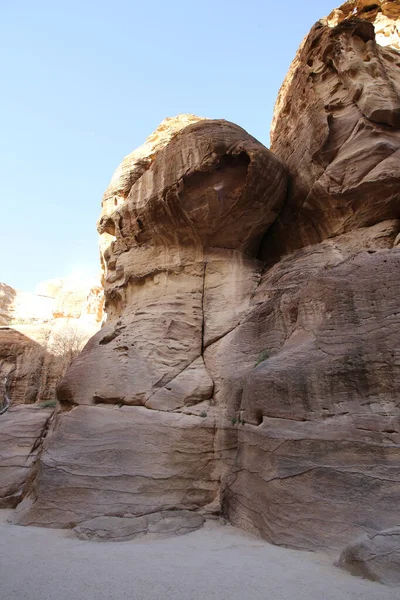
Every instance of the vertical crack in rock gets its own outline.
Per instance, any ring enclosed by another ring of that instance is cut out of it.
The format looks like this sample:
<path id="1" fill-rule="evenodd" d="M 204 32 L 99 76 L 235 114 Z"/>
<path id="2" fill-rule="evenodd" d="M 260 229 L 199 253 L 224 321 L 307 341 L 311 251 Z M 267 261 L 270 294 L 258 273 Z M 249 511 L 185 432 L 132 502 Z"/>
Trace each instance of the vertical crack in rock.
<path id="1" fill-rule="evenodd" d="M 201 310 L 202 319 L 201 330 L 201 354 L 204 361 L 204 357 L 205 343 L 204 341 L 205 337 L 205 299 L 206 279 L 207 261 L 204 261 L 203 265 L 202 282 Z"/>

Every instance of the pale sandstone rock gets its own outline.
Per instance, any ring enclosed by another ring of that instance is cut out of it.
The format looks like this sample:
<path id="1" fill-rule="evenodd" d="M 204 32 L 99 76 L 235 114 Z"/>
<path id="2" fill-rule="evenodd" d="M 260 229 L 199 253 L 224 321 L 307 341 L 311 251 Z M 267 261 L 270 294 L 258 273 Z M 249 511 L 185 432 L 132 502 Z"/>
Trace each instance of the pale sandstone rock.
<path id="1" fill-rule="evenodd" d="M 28 404 L 55 400 L 55 388 L 72 359 L 83 347 L 88 339 L 99 329 L 103 316 L 103 291 L 97 281 L 87 281 L 85 285 L 80 281 L 55 279 L 38 284 L 35 294 L 16 291 L 2 283 L 0 287 L 0 304 L 8 316 L 5 320 L 9 326 L 0 330 L 0 407 L 3 402 L 6 384 L 12 404 Z"/>
<path id="2" fill-rule="evenodd" d="M 400 586 L 400 527 L 393 528 L 363 536 L 348 545 L 340 555 L 339 566 L 349 571 L 354 575 L 361 576 L 394 587 Z"/>
<path id="3" fill-rule="evenodd" d="M 11 321 L 13 317 L 14 307 L 14 302 L 16 294 L 17 293 L 15 289 L 9 286 L 4 283 L 0 283 L 0 326 L 8 325 Z"/>
<path id="4" fill-rule="evenodd" d="M 16 519 L 19 524 L 70 527 L 99 516 L 127 516 L 134 517 L 167 510 L 196 510 L 210 504 L 218 493 L 220 454 L 214 450 L 214 419 L 149 410 L 143 407 L 97 408 L 80 406 L 57 416 L 57 423 L 46 438 L 41 456 L 38 475 L 30 494 L 17 508 Z"/>
<path id="5" fill-rule="evenodd" d="M 31 473 L 37 459 L 40 448 L 39 442 L 45 431 L 53 411 L 21 406 L 10 408 L 7 412 L 0 416 L 0 463 L 1 467 L 0 488 L 0 508 L 15 507 L 21 500 L 27 480 Z"/>
<path id="6" fill-rule="evenodd" d="M 146 407 L 157 410 L 175 410 L 211 399 L 213 390 L 213 382 L 206 369 L 204 363 L 203 358 L 199 357 L 181 373 L 164 387 L 152 394 L 145 404 Z"/>
<path id="7" fill-rule="evenodd" d="M 146 405 L 152 395 L 161 410 L 160 398 L 164 398 L 166 410 L 184 401 L 172 399 L 168 384 L 182 374 L 200 357 L 207 345 L 237 325 L 247 308 L 250 296 L 259 280 L 260 264 L 249 256 L 256 251 L 261 233 L 274 219 L 284 199 L 286 187 L 285 169 L 262 145 L 240 128 L 227 122 L 205 120 L 187 127 L 175 135 L 166 147 L 157 153 L 150 166 L 133 184 L 123 203 L 111 213 L 103 208 L 98 231 L 114 236 L 115 240 L 104 255 L 107 323 L 77 359 L 59 389 L 59 398 L 64 405 L 104 403 Z M 200 393 L 187 390 L 187 396 L 203 401 L 212 387 L 207 376 L 203 372 Z"/>
<path id="8" fill-rule="evenodd" d="M 146 140 L 144 144 L 125 157 L 114 173 L 107 189 L 103 196 L 102 203 L 102 218 L 112 215 L 117 207 L 124 203 L 131 189 L 134 184 L 152 164 L 156 156 L 171 140 L 177 133 L 189 125 L 203 120 L 203 118 L 190 114 L 183 114 L 170 118 L 166 118 Z M 112 244 L 114 237 L 104 231 L 100 237 L 100 249 L 103 269 L 105 266 L 103 257 L 110 245 Z"/>
<path id="9" fill-rule="evenodd" d="M 389 46 L 400 51 L 400 2 L 397 0 L 350 0 L 338 8 L 333 10 L 331 14 L 326 19 L 326 23 L 331 27 L 335 27 L 345 19 L 356 18 L 372 22 L 374 26 L 376 42 L 381 46 Z"/>

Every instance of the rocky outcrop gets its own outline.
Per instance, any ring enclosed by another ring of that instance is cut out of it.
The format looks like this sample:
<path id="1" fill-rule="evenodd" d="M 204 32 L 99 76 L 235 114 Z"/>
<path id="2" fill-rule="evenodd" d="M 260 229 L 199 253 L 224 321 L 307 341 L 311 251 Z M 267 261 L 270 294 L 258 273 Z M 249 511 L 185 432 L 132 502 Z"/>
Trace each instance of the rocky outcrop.
<path id="1" fill-rule="evenodd" d="M 261 266 L 254 257 L 261 234 L 274 219 L 285 197 L 286 179 L 284 167 L 262 145 L 240 128 L 224 121 L 204 121 L 186 127 L 175 135 L 167 146 L 156 155 L 151 165 L 133 185 L 124 203 L 118 205 L 110 216 L 108 204 L 99 221 L 100 234 L 115 238 L 104 252 L 105 270 L 105 304 L 108 317 L 107 322 L 74 363 L 59 389 L 59 399 L 65 407 L 77 404 L 114 404 L 141 405 L 162 410 L 169 410 L 211 399 L 212 383 L 204 365 L 203 354 L 206 347 L 238 324 L 248 305 L 250 296 L 258 281 Z"/>
<path id="2" fill-rule="evenodd" d="M 30 477 L 33 473 L 35 464 L 37 460 L 41 445 L 41 441 L 44 435 L 53 411 L 49 409 L 41 409 L 20 406 L 11 408 L 0 417 L 0 508 L 15 507 L 22 498 Z"/>
<path id="3" fill-rule="evenodd" d="M 366 535 L 361 537 L 346 547 L 341 554 L 339 561 L 339 565 L 353 574 L 367 578 L 393 587 L 400 586 L 400 528 L 399 526 L 370 535 Z"/>
<path id="4" fill-rule="evenodd" d="M 56 279 L 39 284 L 34 294 L 19 292 L 4 284 L 0 284 L 0 304 L 5 323 L 0 329 L 0 461 L 1 467 L 0 506 L 15 507 L 23 496 L 33 477 L 42 442 L 51 416 L 56 406 L 56 386 L 65 373 L 71 361 L 81 350 L 88 339 L 99 329 L 102 316 L 102 290 L 99 285 L 80 285 L 66 280 Z M 20 405 L 35 405 L 29 407 Z"/>
<path id="5" fill-rule="evenodd" d="M 340 549 L 362 533 L 370 535 L 398 526 L 398 491 L 400 487 L 399 335 L 400 331 L 398 270 L 400 265 L 399 162 L 400 141 L 399 54 L 389 44 L 385 49 L 376 45 L 373 24 L 393 3 L 378 3 L 374 18 L 358 4 L 316 24 L 302 45 L 279 95 L 272 137 L 275 156 L 242 129 L 230 123 L 182 116 L 167 122 L 146 147 L 124 159 L 105 194 L 99 223 L 107 321 L 69 368 L 57 391 L 61 407 L 46 437 L 35 478 L 16 513 L 17 523 L 76 528 L 77 534 L 95 539 L 122 539 L 149 531 L 167 512 L 186 511 L 196 516 L 223 512 L 231 522 L 259 534 L 275 543 L 298 548 Z"/>
<path id="6" fill-rule="evenodd" d="M 104 252 L 107 322 L 71 366 L 59 387 L 58 396 L 64 412 L 58 415 L 54 429 L 46 441 L 37 478 L 29 496 L 19 507 L 17 518 L 20 523 L 69 526 L 100 516 L 122 517 L 126 513 L 136 516 L 167 510 L 218 511 L 221 473 L 234 448 L 230 433 L 216 436 L 218 410 L 213 405 L 213 383 L 204 360 L 206 349 L 238 324 L 248 308 L 251 296 L 259 282 L 261 267 L 255 256 L 261 234 L 275 218 L 285 197 L 286 173 L 281 163 L 266 149 L 242 129 L 228 122 L 204 120 L 181 129 L 155 157 L 111 215 L 107 204 L 99 221 L 100 233 L 114 238 Z M 72 439 L 76 450 L 71 453 Z"/>
<path id="7" fill-rule="evenodd" d="M 271 134 L 271 150 L 289 166 L 291 174 L 291 191 L 284 209 L 264 241 L 262 256 L 265 260 L 273 261 L 283 254 L 330 237 L 391 218 L 400 216 L 398 206 L 398 182 L 400 174 L 400 59 L 398 51 L 389 46 L 383 48 L 376 43 L 373 22 L 351 17 L 342 21 L 333 29 L 323 21 L 316 24 L 301 46 L 278 96 Z"/>
<path id="8" fill-rule="evenodd" d="M 213 503 L 219 492 L 219 465 L 222 449 L 217 453 L 214 448 L 215 426 L 214 419 L 209 416 L 202 417 L 149 410 L 143 407 L 94 407 L 80 406 L 56 416 L 56 422 L 44 443 L 38 475 L 28 497 L 18 506 L 16 518 L 19 524 L 68 527 L 102 516 L 113 517 L 138 517 L 155 512 L 177 510 L 196 511 Z M 230 451 L 227 443 L 224 451 Z"/>
<path id="9" fill-rule="evenodd" d="M 389 46 L 400 51 L 400 5 L 398 0 L 351 0 L 346 2 L 338 8 L 333 10 L 325 21 L 330 27 L 334 27 L 346 19 L 355 18 L 361 19 L 374 24 L 376 42 L 381 46 Z"/>

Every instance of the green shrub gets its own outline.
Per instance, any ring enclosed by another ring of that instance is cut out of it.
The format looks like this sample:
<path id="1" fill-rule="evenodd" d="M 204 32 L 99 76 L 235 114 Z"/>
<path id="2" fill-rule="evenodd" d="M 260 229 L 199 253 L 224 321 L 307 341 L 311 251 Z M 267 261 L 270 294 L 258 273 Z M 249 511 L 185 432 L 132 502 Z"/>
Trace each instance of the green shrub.
<path id="1" fill-rule="evenodd" d="M 260 353 L 254 366 L 256 367 L 261 363 L 268 359 L 270 356 L 268 351 L 266 350 L 265 350 Z"/>
<path id="2" fill-rule="evenodd" d="M 55 408 L 57 404 L 57 400 L 48 400 L 43 402 L 38 405 L 41 408 Z"/>

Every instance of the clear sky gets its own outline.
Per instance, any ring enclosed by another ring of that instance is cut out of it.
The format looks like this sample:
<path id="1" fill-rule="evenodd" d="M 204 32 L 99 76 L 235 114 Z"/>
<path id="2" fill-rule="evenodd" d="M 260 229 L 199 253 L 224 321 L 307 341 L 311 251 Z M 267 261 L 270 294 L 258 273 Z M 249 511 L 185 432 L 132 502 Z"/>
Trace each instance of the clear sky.
<path id="1" fill-rule="evenodd" d="M 197 2 L 178 0 L 70 0 L 62 2 L 42 0 L 0 0 L 1 89 L 0 102 L 1 136 L 0 142 L 1 232 L 0 280 L 25 291 L 32 291 L 37 283 L 49 278 L 68 276 L 77 271 L 95 272 L 99 269 L 96 225 L 102 195 L 114 170 L 125 155 L 141 144 L 164 118 L 182 113 L 192 113 L 210 118 L 225 118 L 238 124 L 268 146 L 269 128 L 276 95 L 299 44 L 314 22 L 335 7 L 334 0 L 286 0 L 282 2 L 263 0 L 204 0 Z"/>

